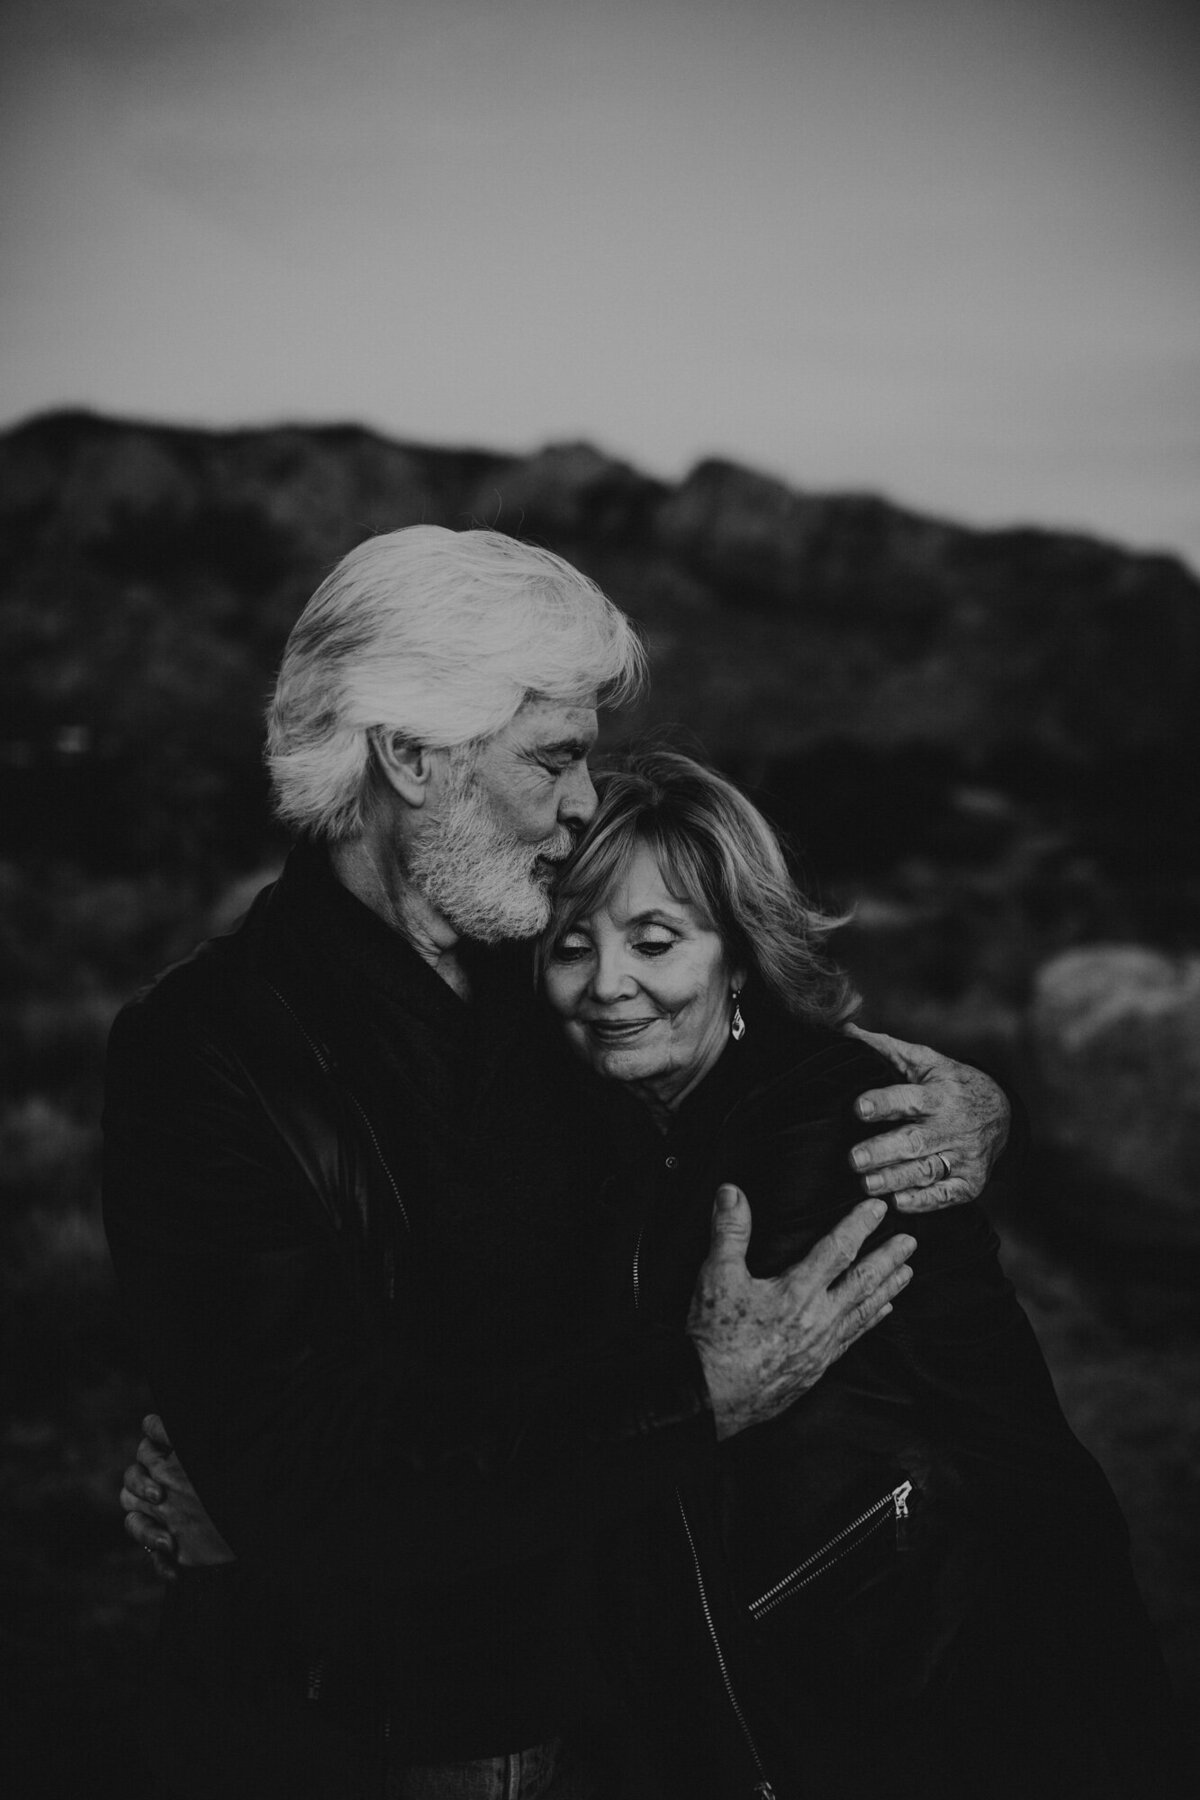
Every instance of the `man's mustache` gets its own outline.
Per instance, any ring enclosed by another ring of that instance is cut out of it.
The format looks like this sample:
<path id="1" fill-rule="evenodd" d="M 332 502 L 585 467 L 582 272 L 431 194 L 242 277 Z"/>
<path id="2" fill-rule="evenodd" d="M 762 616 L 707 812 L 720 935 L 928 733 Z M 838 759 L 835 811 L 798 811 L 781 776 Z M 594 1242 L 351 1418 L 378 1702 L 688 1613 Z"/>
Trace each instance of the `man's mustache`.
<path id="1" fill-rule="evenodd" d="M 575 853 L 582 834 L 573 832 L 565 826 L 556 836 L 540 847 L 537 853 L 537 860 L 553 864 L 559 869 Z"/>

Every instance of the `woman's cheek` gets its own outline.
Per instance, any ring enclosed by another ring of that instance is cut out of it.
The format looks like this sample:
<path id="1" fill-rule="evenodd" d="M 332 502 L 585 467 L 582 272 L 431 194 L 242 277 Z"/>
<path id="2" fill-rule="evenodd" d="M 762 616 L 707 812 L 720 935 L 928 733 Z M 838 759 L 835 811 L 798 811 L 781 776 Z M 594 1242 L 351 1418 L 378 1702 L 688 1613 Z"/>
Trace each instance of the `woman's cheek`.
<path id="1" fill-rule="evenodd" d="M 578 996 L 571 993 L 569 986 L 560 972 L 552 970 L 546 973 L 544 984 L 545 996 L 552 1010 L 564 1018 L 569 1018 Z"/>

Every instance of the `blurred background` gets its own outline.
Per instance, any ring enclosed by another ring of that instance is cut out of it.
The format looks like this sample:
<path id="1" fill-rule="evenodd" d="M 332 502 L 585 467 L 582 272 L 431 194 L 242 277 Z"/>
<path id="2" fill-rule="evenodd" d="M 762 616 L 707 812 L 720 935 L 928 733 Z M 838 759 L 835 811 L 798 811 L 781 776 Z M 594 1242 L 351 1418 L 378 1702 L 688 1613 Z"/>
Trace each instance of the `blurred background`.
<path id="1" fill-rule="evenodd" d="M 1189 1713 L 1200 1716 L 1200 927 L 1200 20 L 1165 0 L 739 0 L 340 0 L 9 0 L 0 11 L 0 692 L 0 1232 L 3 1242 L 0 1642 L 17 1796 L 124 1794 L 141 1776 L 131 1732 L 159 1594 L 121 1531 L 115 1493 L 149 1399 L 112 1288 L 97 1206 L 99 1093 L 105 1032 L 120 1001 L 199 936 L 232 921 L 286 848 L 270 822 L 259 756 L 261 710 L 287 630 L 329 564 L 368 532 L 414 522 L 494 526 L 551 546 L 589 570 L 641 623 L 653 658 L 654 692 L 638 713 L 608 721 L 605 745 L 666 728 L 740 778 L 789 835 L 809 886 L 855 915 L 841 946 L 867 997 L 865 1021 L 985 1062 L 1025 1098 L 1036 1136 L 1024 1179 L 989 1202 L 1071 1419 L 1107 1469 L 1131 1520 L 1137 1569 Z"/>

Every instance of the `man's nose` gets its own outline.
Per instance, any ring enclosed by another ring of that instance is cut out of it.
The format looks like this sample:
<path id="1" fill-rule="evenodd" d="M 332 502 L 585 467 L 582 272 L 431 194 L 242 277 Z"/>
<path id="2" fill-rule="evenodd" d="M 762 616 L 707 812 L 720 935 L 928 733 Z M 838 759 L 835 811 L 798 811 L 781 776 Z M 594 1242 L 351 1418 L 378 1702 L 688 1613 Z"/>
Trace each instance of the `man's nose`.
<path id="1" fill-rule="evenodd" d="M 582 761 L 573 765 L 566 778 L 560 800 L 558 812 L 559 822 L 563 824 L 585 826 L 591 821 L 598 803 L 590 772 L 586 763 Z"/>

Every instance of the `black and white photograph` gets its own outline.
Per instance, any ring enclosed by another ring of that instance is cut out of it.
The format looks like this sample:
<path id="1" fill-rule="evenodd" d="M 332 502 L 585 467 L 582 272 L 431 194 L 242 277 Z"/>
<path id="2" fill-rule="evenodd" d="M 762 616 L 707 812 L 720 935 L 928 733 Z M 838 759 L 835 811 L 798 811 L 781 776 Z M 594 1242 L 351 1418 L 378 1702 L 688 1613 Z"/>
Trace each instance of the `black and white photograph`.
<path id="1" fill-rule="evenodd" d="M 1200 1778 L 1200 14 L 1176 0 L 6 0 L 0 8 L 0 1156 L 0 1784 L 14 1800 L 1191 1800 Z"/>

